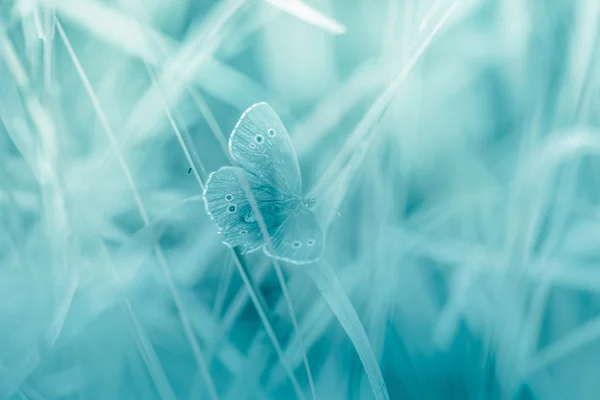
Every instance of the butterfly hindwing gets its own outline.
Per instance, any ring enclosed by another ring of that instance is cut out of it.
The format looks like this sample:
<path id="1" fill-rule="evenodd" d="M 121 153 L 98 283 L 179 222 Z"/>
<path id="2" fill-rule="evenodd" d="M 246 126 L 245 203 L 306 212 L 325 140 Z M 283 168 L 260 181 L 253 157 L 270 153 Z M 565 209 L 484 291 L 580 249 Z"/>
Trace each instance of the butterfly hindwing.
<path id="1" fill-rule="evenodd" d="M 271 237 L 272 245 L 272 249 L 264 248 L 264 253 L 271 257 L 294 264 L 307 264 L 318 261 L 323 254 L 325 246 L 325 235 L 314 213 L 306 209 L 302 208 L 289 216 Z"/>
<path id="2" fill-rule="evenodd" d="M 275 111 L 266 103 L 257 103 L 250 107 L 242 114 L 231 135 L 229 142 L 229 150 L 232 157 L 241 167 L 251 172 L 261 179 L 264 183 L 272 186 L 280 192 L 288 196 L 302 196 L 302 182 L 300 169 L 295 151 L 287 131 Z"/>
<path id="3" fill-rule="evenodd" d="M 264 245 L 260 229 L 250 203 L 246 194 L 250 193 L 256 202 L 269 233 L 273 234 L 285 219 L 284 207 L 280 206 L 282 195 L 274 188 L 265 184 L 254 175 L 239 167 L 224 167 L 211 173 L 207 181 L 204 196 L 206 210 L 210 217 L 215 220 L 223 239 L 224 243 L 230 246 L 243 246 L 245 252 L 254 250 Z"/>

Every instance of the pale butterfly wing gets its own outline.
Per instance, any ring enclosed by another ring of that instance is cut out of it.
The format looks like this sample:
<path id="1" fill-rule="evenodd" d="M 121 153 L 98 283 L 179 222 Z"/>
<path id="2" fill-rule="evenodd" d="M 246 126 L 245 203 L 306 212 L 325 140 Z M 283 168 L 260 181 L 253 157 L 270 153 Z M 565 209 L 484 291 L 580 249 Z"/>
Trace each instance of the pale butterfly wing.
<path id="1" fill-rule="evenodd" d="M 287 131 L 277 114 L 267 103 L 262 102 L 253 105 L 243 113 L 230 136 L 229 145 L 230 154 L 239 166 L 253 173 L 265 183 L 272 186 L 285 196 L 298 197 L 302 196 L 302 182 L 300 169 L 295 151 Z"/>
<path id="2" fill-rule="evenodd" d="M 325 235 L 314 213 L 306 209 L 301 209 L 289 216 L 271 237 L 272 248 L 266 247 L 264 249 L 265 254 L 276 259 L 288 262 L 294 264 L 309 264 L 317 261 L 322 257 L 325 246 Z"/>
<path id="3" fill-rule="evenodd" d="M 272 244 L 263 250 L 270 257 L 295 264 L 308 264 L 316 261 L 322 256 L 325 245 L 325 235 L 314 214 L 305 208 L 302 203 L 302 183 L 300 169 L 293 145 L 283 124 L 273 109 L 267 103 L 257 103 L 244 112 L 234 129 L 229 140 L 229 150 L 232 158 L 240 167 L 225 167 L 211 174 L 207 182 L 204 197 L 207 212 L 216 222 L 226 244 L 230 246 L 242 246 L 246 253 L 264 247 L 265 241 L 246 195 L 251 194 L 257 204 Z"/>
<path id="4" fill-rule="evenodd" d="M 211 173 L 207 181 L 204 193 L 205 208 L 210 217 L 215 220 L 224 243 L 232 247 L 237 246 L 242 246 L 244 252 L 250 252 L 265 245 L 257 220 L 247 196 L 247 191 L 243 188 L 248 188 L 257 204 L 270 236 L 279 228 L 287 216 L 281 202 L 277 200 L 283 197 L 273 186 L 267 185 L 255 175 L 239 167 L 225 167 Z"/>

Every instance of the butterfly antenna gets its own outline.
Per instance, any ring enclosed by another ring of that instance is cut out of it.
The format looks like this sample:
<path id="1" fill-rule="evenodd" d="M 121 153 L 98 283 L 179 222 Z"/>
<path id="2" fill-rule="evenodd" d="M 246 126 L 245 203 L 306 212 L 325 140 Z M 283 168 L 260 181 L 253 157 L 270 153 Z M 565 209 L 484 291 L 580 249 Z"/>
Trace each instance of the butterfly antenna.
<path id="1" fill-rule="evenodd" d="M 329 206 L 328 207 L 330 208 L 336 213 L 339 218 L 341 218 L 341 215 L 337 208 L 336 208 Z"/>
<path id="2" fill-rule="evenodd" d="M 341 215 L 337 208 L 336 208 L 329 206 L 328 207 L 330 208 L 336 213 L 339 218 L 341 218 Z M 314 198 L 311 198 L 311 204 L 315 202 Z"/>

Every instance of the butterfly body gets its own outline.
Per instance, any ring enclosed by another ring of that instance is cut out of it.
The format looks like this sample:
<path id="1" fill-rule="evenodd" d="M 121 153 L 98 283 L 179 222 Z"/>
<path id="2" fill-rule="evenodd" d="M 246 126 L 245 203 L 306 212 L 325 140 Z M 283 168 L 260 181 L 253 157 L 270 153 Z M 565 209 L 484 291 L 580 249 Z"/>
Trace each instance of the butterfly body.
<path id="1" fill-rule="evenodd" d="M 244 253 L 252 252 L 262 248 L 268 256 L 295 264 L 305 264 L 314 262 L 322 256 L 325 243 L 324 233 L 310 207 L 315 199 L 303 199 L 300 169 L 289 135 L 275 111 L 266 103 L 257 103 L 244 112 L 230 136 L 229 151 L 232 158 L 239 166 L 222 168 L 210 174 L 204 192 L 205 208 L 210 217 L 215 220 L 224 243 L 231 247 L 239 245 Z M 270 240 L 266 240 L 263 233 L 267 234 Z"/>

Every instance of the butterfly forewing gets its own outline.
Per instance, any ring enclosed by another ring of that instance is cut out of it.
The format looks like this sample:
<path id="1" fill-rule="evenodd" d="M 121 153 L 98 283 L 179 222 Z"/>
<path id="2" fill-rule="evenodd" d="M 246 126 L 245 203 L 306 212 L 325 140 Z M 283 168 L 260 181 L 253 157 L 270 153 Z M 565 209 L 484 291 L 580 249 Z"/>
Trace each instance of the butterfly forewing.
<path id="1" fill-rule="evenodd" d="M 229 150 L 232 157 L 240 166 L 254 174 L 266 184 L 271 185 L 286 196 L 295 196 L 300 197 L 302 193 L 302 183 L 300 170 L 295 151 L 287 131 L 275 111 L 267 103 L 257 103 L 245 111 L 238 122 L 231 135 L 229 143 Z"/>
<path id="2" fill-rule="evenodd" d="M 271 237 L 272 248 L 265 247 L 264 251 L 268 256 L 294 264 L 307 264 L 315 262 L 321 258 L 323 254 L 325 245 L 325 235 L 317 220 L 315 214 L 306 209 L 301 209 L 289 216 Z"/>
<path id="3" fill-rule="evenodd" d="M 243 246 L 244 251 L 251 251 L 264 245 L 260 228 L 257 221 L 257 217 L 254 213 L 248 195 L 249 193 L 256 203 L 269 234 L 273 234 L 283 222 L 286 217 L 281 201 L 283 197 L 274 187 L 264 184 L 261 179 L 239 167 L 224 167 L 210 174 L 204 193 L 204 199 L 207 212 L 215 221 L 223 238 L 224 243 L 230 246 Z"/>

